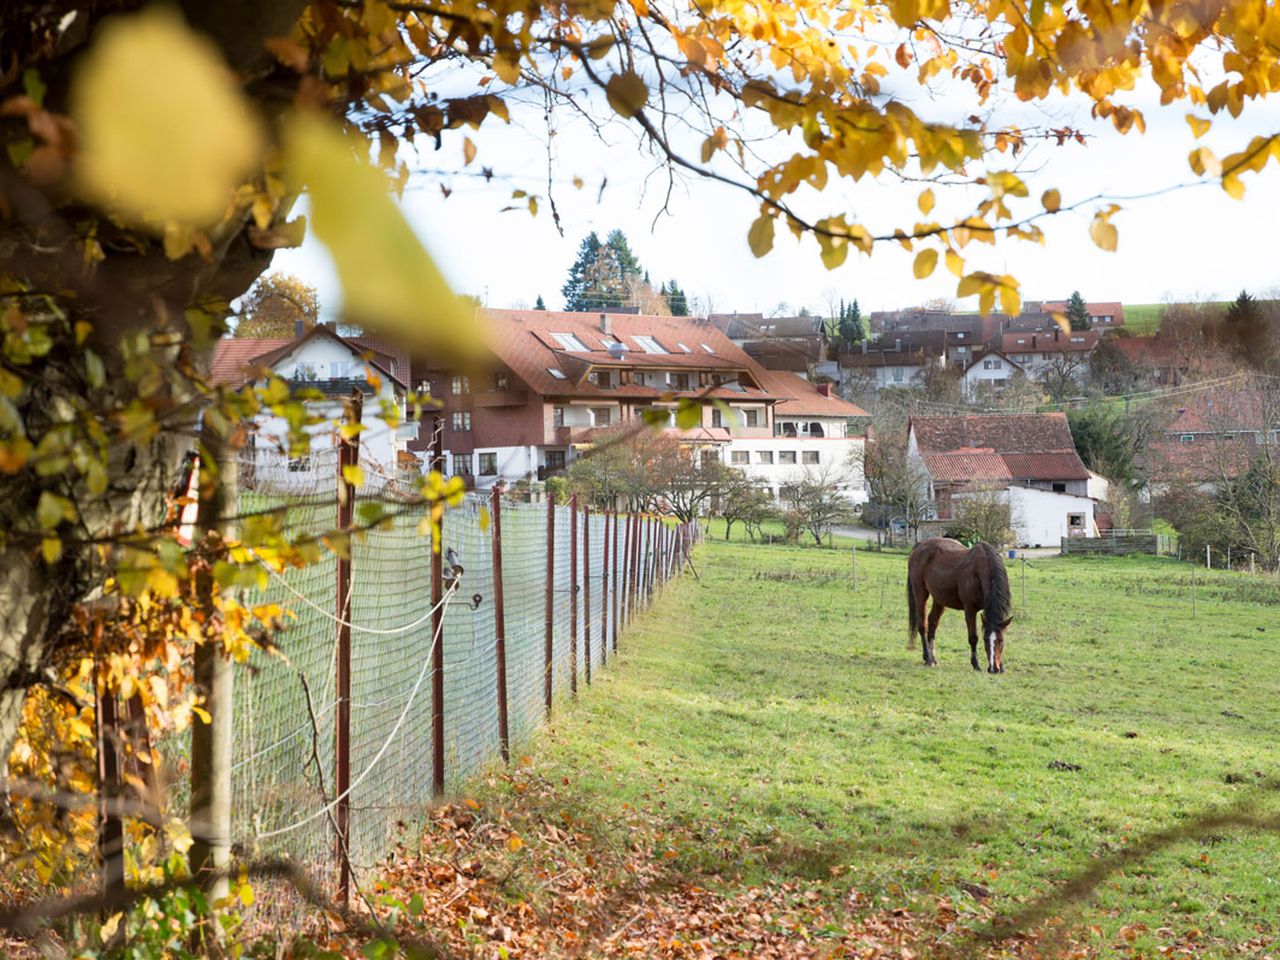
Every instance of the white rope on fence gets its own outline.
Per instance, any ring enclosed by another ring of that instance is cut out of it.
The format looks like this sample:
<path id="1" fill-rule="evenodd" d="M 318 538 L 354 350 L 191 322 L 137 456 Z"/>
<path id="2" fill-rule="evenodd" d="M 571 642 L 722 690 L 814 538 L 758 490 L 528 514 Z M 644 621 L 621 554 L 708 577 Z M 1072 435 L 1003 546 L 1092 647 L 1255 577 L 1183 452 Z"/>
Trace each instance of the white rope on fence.
<path id="1" fill-rule="evenodd" d="M 434 651 L 439 642 L 443 627 L 443 613 L 457 590 L 461 579 L 457 579 L 448 588 L 441 600 L 442 614 L 439 627 L 435 630 L 432 642 L 423 659 L 423 665 L 401 713 L 389 734 L 371 761 L 343 792 L 322 807 L 303 818 L 283 827 L 255 834 L 255 839 L 262 840 L 290 833 L 326 815 L 336 808 L 339 802 L 349 796 L 368 776 L 380 761 L 396 738 L 415 700 L 423 681 L 430 672 Z"/>

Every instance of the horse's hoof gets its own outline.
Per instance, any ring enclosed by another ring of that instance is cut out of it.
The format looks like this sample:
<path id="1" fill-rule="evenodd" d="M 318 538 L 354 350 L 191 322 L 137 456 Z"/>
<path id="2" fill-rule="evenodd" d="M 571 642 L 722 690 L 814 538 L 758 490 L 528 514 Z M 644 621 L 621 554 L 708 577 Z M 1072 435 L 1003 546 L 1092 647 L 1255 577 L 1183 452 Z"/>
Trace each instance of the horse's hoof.
<path id="1" fill-rule="evenodd" d="M 975 659 L 976 660 L 971 661 L 971 665 L 974 670 L 978 672 L 982 672 L 982 668 L 979 662 Z"/>
<path id="2" fill-rule="evenodd" d="M 994 675 L 1000 671 L 994 667 L 989 667 L 987 672 Z"/>

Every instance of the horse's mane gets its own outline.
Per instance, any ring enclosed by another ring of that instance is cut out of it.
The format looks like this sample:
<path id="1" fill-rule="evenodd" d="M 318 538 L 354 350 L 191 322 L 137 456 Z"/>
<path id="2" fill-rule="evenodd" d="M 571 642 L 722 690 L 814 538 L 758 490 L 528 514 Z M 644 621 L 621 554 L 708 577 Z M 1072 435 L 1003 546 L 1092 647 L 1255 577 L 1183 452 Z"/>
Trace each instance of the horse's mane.
<path id="1" fill-rule="evenodd" d="M 990 585 L 985 598 L 984 614 L 988 630 L 1012 618 L 1013 608 L 1008 577 L 1003 563 L 994 548 L 986 542 L 980 542 L 976 547 L 985 553 L 990 570 Z"/>

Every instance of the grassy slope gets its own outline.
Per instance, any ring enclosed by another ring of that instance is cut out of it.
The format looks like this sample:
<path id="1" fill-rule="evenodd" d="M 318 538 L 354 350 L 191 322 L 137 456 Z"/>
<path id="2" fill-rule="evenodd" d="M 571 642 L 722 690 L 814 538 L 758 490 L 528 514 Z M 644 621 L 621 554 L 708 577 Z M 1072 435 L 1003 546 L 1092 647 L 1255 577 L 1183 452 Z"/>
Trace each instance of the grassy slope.
<path id="1" fill-rule="evenodd" d="M 767 873 L 821 878 L 843 871 L 843 882 L 899 900 L 914 892 L 951 892 L 963 881 L 983 883 L 1003 905 L 1041 893 L 1100 854 L 1121 849 L 1141 832 L 1187 822 L 1195 813 L 1259 795 L 1258 783 L 1280 775 L 1280 624 L 1275 606 L 1213 597 L 1239 590 L 1222 576 L 1199 589 L 1198 619 L 1191 619 L 1188 568 L 1152 559 L 1039 561 L 1027 573 L 1028 614 L 1011 627 L 1004 677 L 975 674 L 968 665 L 962 617 L 949 612 L 939 633 L 940 668 L 926 671 L 905 648 L 902 556 L 859 553 L 861 588 L 855 596 L 848 589 L 849 552 L 712 543 L 699 550 L 700 582 L 688 577 L 673 586 L 625 638 L 623 660 L 535 748 L 539 767 L 572 780 L 584 807 L 605 817 L 625 803 L 658 812 L 684 835 L 700 838 L 679 849 L 681 867 L 736 885 Z M 1280 916 L 1280 837 L 1222 828 L 1209 837 L 1182 842 L 1106 880 L 1081 917 L 1111 936 L 1125 922 L 1200 928 L 1233 942 L 1243 941 Z M 1244 595 L 1274 601 L 1278 589 L 1267 586 Z M 1054 760 L 1080 765 L 1077 772 L 1049 769 Z M 1275 813 L 1274 792 L 1262 806 Z"/>

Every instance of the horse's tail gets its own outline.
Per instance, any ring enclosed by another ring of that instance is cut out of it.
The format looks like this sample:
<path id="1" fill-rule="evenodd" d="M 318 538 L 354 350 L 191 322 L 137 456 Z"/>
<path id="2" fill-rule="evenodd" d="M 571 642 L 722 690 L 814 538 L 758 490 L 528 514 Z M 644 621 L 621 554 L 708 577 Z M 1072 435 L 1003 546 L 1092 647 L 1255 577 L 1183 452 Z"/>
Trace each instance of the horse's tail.
<path id="1" fill-rule="evenodd" d="M 909 627 L 907 641 L 907 650 L 913 649 L 917 632 L 919 627 L 917 606 L 909 572 L 906 584 L 906 589 L 909 617 Z"/>
<path id="2" fill-rule="evenodd" d="M 988 576 L 981 579 L 984 592 L 984 615 L 989 631 L 1012 617 L 1013 608 L 1007 571 L 999 555 L 991 545 L 982 541 L 978 546 L 986 555 L 987 560 Z"/>

